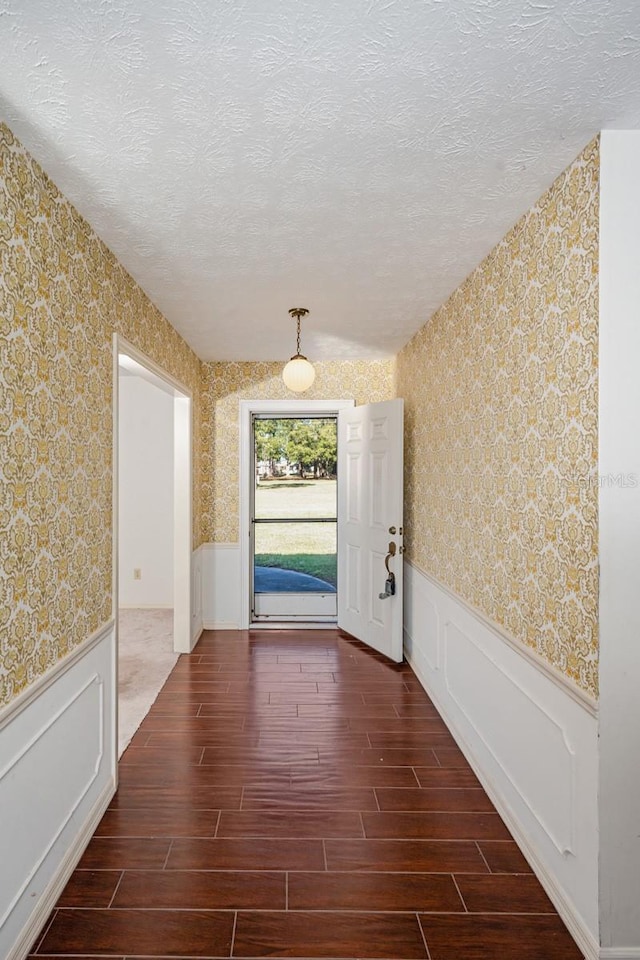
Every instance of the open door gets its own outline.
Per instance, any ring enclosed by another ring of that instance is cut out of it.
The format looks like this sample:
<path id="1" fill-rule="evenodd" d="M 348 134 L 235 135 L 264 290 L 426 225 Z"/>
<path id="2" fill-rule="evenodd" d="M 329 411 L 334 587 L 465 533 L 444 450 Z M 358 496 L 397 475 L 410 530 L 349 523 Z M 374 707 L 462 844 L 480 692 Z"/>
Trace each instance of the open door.
<path id="1" fill-rule="evenodd" d="M 403 659 L 403 588 L 402 565 L 403 497 L 403 399 L 389 401 L 340 410 L 338 420 L 338 614 L 338 626 L 398 663 Z"/>

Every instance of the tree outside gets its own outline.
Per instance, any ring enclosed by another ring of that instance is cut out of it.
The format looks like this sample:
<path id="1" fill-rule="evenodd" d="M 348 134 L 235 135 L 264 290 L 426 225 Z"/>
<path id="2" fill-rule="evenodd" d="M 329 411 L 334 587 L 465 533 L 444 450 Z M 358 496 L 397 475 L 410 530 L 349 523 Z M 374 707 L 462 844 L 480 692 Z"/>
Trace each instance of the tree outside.
<path id="1" fill-rule="evenodd" d="M 254 426 L 256 460 L 261 478 L 296 475 L 303 477 L 309 475 L 316 479 L 336 477 L 337 464 L 337 433 L 335 418 L 299 418 L 293 419 L 275 418 L 271 419 L 256 419 Z"/>
<path id="2" fill-rule="evenodd" d="M 335 418 L 275 418 L 255 420 L 254 426 L 256 469 L 255 519 L 279 519 L 297 522 L 256 524 L 254 562 L 257 567 L 274 567 L 308 574 L 323 580 L 335 587 L 337 578 L 336 521 L 325 523 L 303 522 L 311 518 L 336 518 L 337 426 Z"/>

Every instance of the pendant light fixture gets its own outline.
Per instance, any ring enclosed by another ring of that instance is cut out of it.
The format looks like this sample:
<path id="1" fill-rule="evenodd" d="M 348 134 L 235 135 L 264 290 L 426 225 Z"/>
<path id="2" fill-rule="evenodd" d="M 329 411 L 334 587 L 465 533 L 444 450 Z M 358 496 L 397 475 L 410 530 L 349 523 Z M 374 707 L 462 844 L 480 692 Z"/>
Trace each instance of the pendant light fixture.
<path id="1" fill-rule="evenodd" d="M 292 308 L 288 311 L 291 316 L 296 318 L 297 324 L 297 352 L 284 367 L 282 375 L 285 385 L 291 390 L 298 393 L 306 391 L 313 384 L 315 377 L 315 369 L 305 356 L 300 353 L 300 319 L 309 313 L 308 308 Z"/>

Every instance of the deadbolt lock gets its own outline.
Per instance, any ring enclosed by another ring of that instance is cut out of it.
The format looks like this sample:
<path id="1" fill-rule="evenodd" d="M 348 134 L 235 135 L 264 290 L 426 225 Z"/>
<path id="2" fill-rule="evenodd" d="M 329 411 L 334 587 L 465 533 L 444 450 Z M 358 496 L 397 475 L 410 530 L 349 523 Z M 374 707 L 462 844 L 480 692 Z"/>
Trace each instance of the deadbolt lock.
<path id="1" fill-rule="evenodd" d="M 390 526 L 388 532 L 390 533 L 388 534 L 395 535 L 396 533 L 396 527 L 394 526 Z"/>

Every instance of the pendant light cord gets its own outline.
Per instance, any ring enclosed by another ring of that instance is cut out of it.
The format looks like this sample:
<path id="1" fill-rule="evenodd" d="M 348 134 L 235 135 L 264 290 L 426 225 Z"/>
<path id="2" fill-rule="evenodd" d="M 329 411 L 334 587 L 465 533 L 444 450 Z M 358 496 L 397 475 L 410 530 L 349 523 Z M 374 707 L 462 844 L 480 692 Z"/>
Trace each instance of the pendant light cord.
<path id="1" fill-rule="evenodd" d="M 301 318 L 309 313 L 308 308 L 292 308 L 288 310 L 291 316 L 296 318 L 297 324 L 297 352 L 295 356 L 305 358 L 301 353 Z"/>

